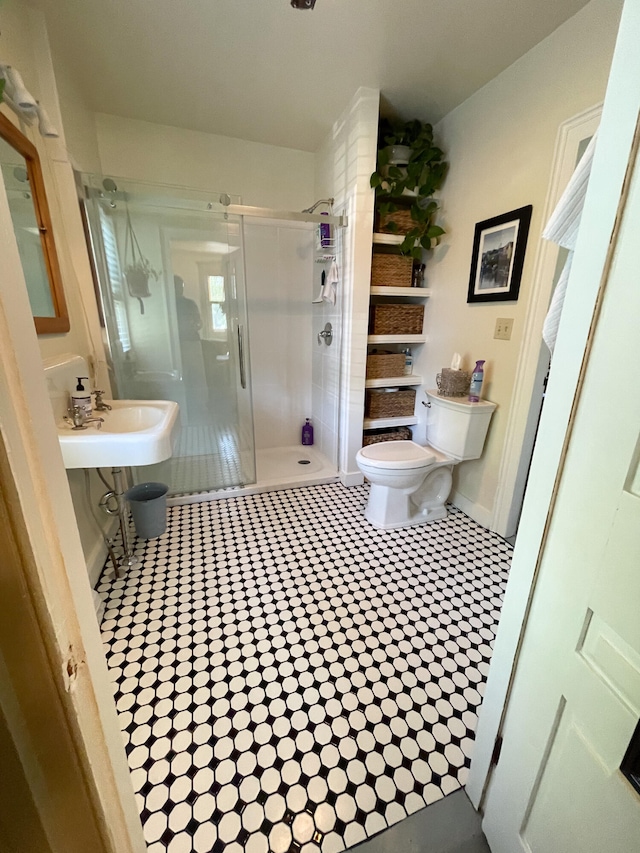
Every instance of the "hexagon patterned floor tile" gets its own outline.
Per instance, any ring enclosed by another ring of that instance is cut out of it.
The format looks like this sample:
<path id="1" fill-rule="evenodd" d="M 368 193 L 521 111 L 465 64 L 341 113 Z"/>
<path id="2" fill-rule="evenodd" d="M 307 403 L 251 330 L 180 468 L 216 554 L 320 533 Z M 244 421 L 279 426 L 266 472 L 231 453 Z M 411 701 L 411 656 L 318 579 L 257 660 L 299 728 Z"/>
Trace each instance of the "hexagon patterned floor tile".
<path id="1" fill-rule="evenodd" d="M 331 484 L 172 507 L 165 536 L 137 545 L 143 564 L 118 581 L 107 567 L 98 587 L 107 604 L 102 630 L 123 735 L 149 853 L 339 853 L 464 785 L 512 548 L 455 509 L 442 521 L 395 531 L 376 531 L 361 515 L 368 489 Z"/>

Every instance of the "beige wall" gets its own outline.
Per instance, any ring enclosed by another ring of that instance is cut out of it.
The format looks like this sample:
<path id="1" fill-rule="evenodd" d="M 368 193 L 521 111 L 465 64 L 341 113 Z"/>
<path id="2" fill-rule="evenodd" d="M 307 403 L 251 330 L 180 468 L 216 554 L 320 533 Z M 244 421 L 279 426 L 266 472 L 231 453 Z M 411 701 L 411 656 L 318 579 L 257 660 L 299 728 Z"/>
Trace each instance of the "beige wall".
<path id="1" fill-rule="evenodd" d="M 244 204 L 281 209 L 299 210 L 314 203 L 314 157 L 312 153 L 172 127 L 98 113 L 96 120 L 102 174 L 148 182 L 190 187 L 241 196 Z"/>
<path id="2" fill-rule="evenodd" d="M 415 370 L 424 377 L 426 387 L 435 387 L 435 374 L 444 366 L 449 366 L 454 351 L 462 352 L 467 369 L 479 358 L 488 360 L 484 396 L 498 404 L 482 459 L 458 466 L 454 488 L 462 506 L 482 522 L 490 525 L 504 445 L 505 432 L 523 333 L 525 311 L 529 297 L 557 131 L 562 121 L 603 100 L 622 2 L 618 0 L 595 0 L 436 125 L 437 138 L 452 165 L 442 191 L 442 220 L 448 234 L 427 264 L 427 283 L 434 291 L 427 305 L 426 331 L 428 338 Z M 534 209 L 520 293 L 518 302 L 467 305 L 466 300 L 475 223 L 531 203 Z M 508 342 L 492 339 L 497 317 L 514 318 L 512 339 Z"/>
<path id="3" fill-rule="evenodd" d="M 43 17 L 39 12 L 17 0 L 7 0 L 0 11 L 0 29 L 3 34 L 3 61 L 16 66 L 32 94 L 42 102 L 61 135 L 59 139 L 43 139 L 35 127 L 22 126 L 23 131 L 37 147 L 42 165 L 65 293 L 70 317 L 70 333 L 38 336 L 41 357 L 45 358 L 69 352 L 81 355 L 96 366 L 96 374 L 91 383 L 108 388 L 100 330 L 85 242 L 79 211 L 73 174 L 65 134 L 68 118 L 72 130 L 71 139 L 82 165 L 95 163 L 96 144 L 92 155 L 92 126 L 90 114 L 79 103 L 62 115 L 58 95 L 58 75 L 68 80 L 63 68 L 58 64 L 54 73 Z M 90 571 L 94 576 L 106 553 L 94 521 L 87 511 L 82 472 L 69 472 L 69 480 L 85 556 Z M 105 489 L 92 473 L 94 500 Z M 65 90 L 67 106 L 73 102 L 74 91 L 67 83 Z M 17 124 L 16 116 L 4 106 L 3 111 Z"/>
<path id="4" fill-rule="evenodd" d="M 53 59 L 59 102 L 68 154 L 73 166 L 80 171 L 100 173 L 100 162 L 94 112 L 87 106 L 80 88 L 72 72 L 65 63 L 65 56 L 53 52 Z"/>

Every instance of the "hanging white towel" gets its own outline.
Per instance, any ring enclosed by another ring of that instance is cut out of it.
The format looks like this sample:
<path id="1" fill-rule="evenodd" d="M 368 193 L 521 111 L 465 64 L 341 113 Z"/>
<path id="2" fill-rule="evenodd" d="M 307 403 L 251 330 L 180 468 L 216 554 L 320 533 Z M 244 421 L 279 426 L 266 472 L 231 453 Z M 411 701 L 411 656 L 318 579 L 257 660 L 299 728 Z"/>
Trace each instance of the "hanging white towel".
<path id="1" fill-rule="evenodd" d="M 542 237 L 570 251 L 552 296 L 548 312 L 544 322 L 542 336 L 551 353 L 554 349 L 575 247 L 585 198 L 591 170 L 596 142 L 597 132 L 591 140 L 545 228 Z"/>
<path id="2" fill-rule="evenodd" d="M 322 299 L 330 304 L 335 305 L 336 301 L 337 286 L 339 282 L 339 274 L 336 260 L 334 259 L 331 265 L 330 271 L 322 291 Z"/>

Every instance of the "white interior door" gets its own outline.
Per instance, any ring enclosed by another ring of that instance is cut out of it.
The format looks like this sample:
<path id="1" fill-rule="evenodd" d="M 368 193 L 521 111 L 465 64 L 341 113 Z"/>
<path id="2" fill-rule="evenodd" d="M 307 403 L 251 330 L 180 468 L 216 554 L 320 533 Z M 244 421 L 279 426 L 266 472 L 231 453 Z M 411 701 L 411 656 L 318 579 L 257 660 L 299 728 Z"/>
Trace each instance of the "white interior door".
<path id="1" fill-rule="evenodd" d="M 640 794 L 619 769 L 640 717 L 640 396 L 634 386 L 637 366 L 640 362 L 640 240 L 640 170 L 636 162 L 604 289 L 604 296 L 585 371 L 583 385 L 539 571 L 538 581 L 503 729 L 504 745 L 486 799 L 484 829 L 493 853 L 513 853 L 518 850 L 534 853 L 627 853 L 640 850 Z"/>

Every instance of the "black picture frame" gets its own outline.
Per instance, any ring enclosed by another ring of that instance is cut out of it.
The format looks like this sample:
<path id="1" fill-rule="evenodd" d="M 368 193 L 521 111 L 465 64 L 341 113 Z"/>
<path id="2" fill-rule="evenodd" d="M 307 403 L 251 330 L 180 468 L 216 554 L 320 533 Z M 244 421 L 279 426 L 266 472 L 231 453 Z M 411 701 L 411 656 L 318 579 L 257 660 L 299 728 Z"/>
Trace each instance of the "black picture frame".
<path id="1" fill-rule="evenodd" d="M 467 302 L 474 303 L 505 301 L 517 301 L 518 297 L 527 242 L 532 212 L 532 204 L 475 224 L 475 230 Z"/>

